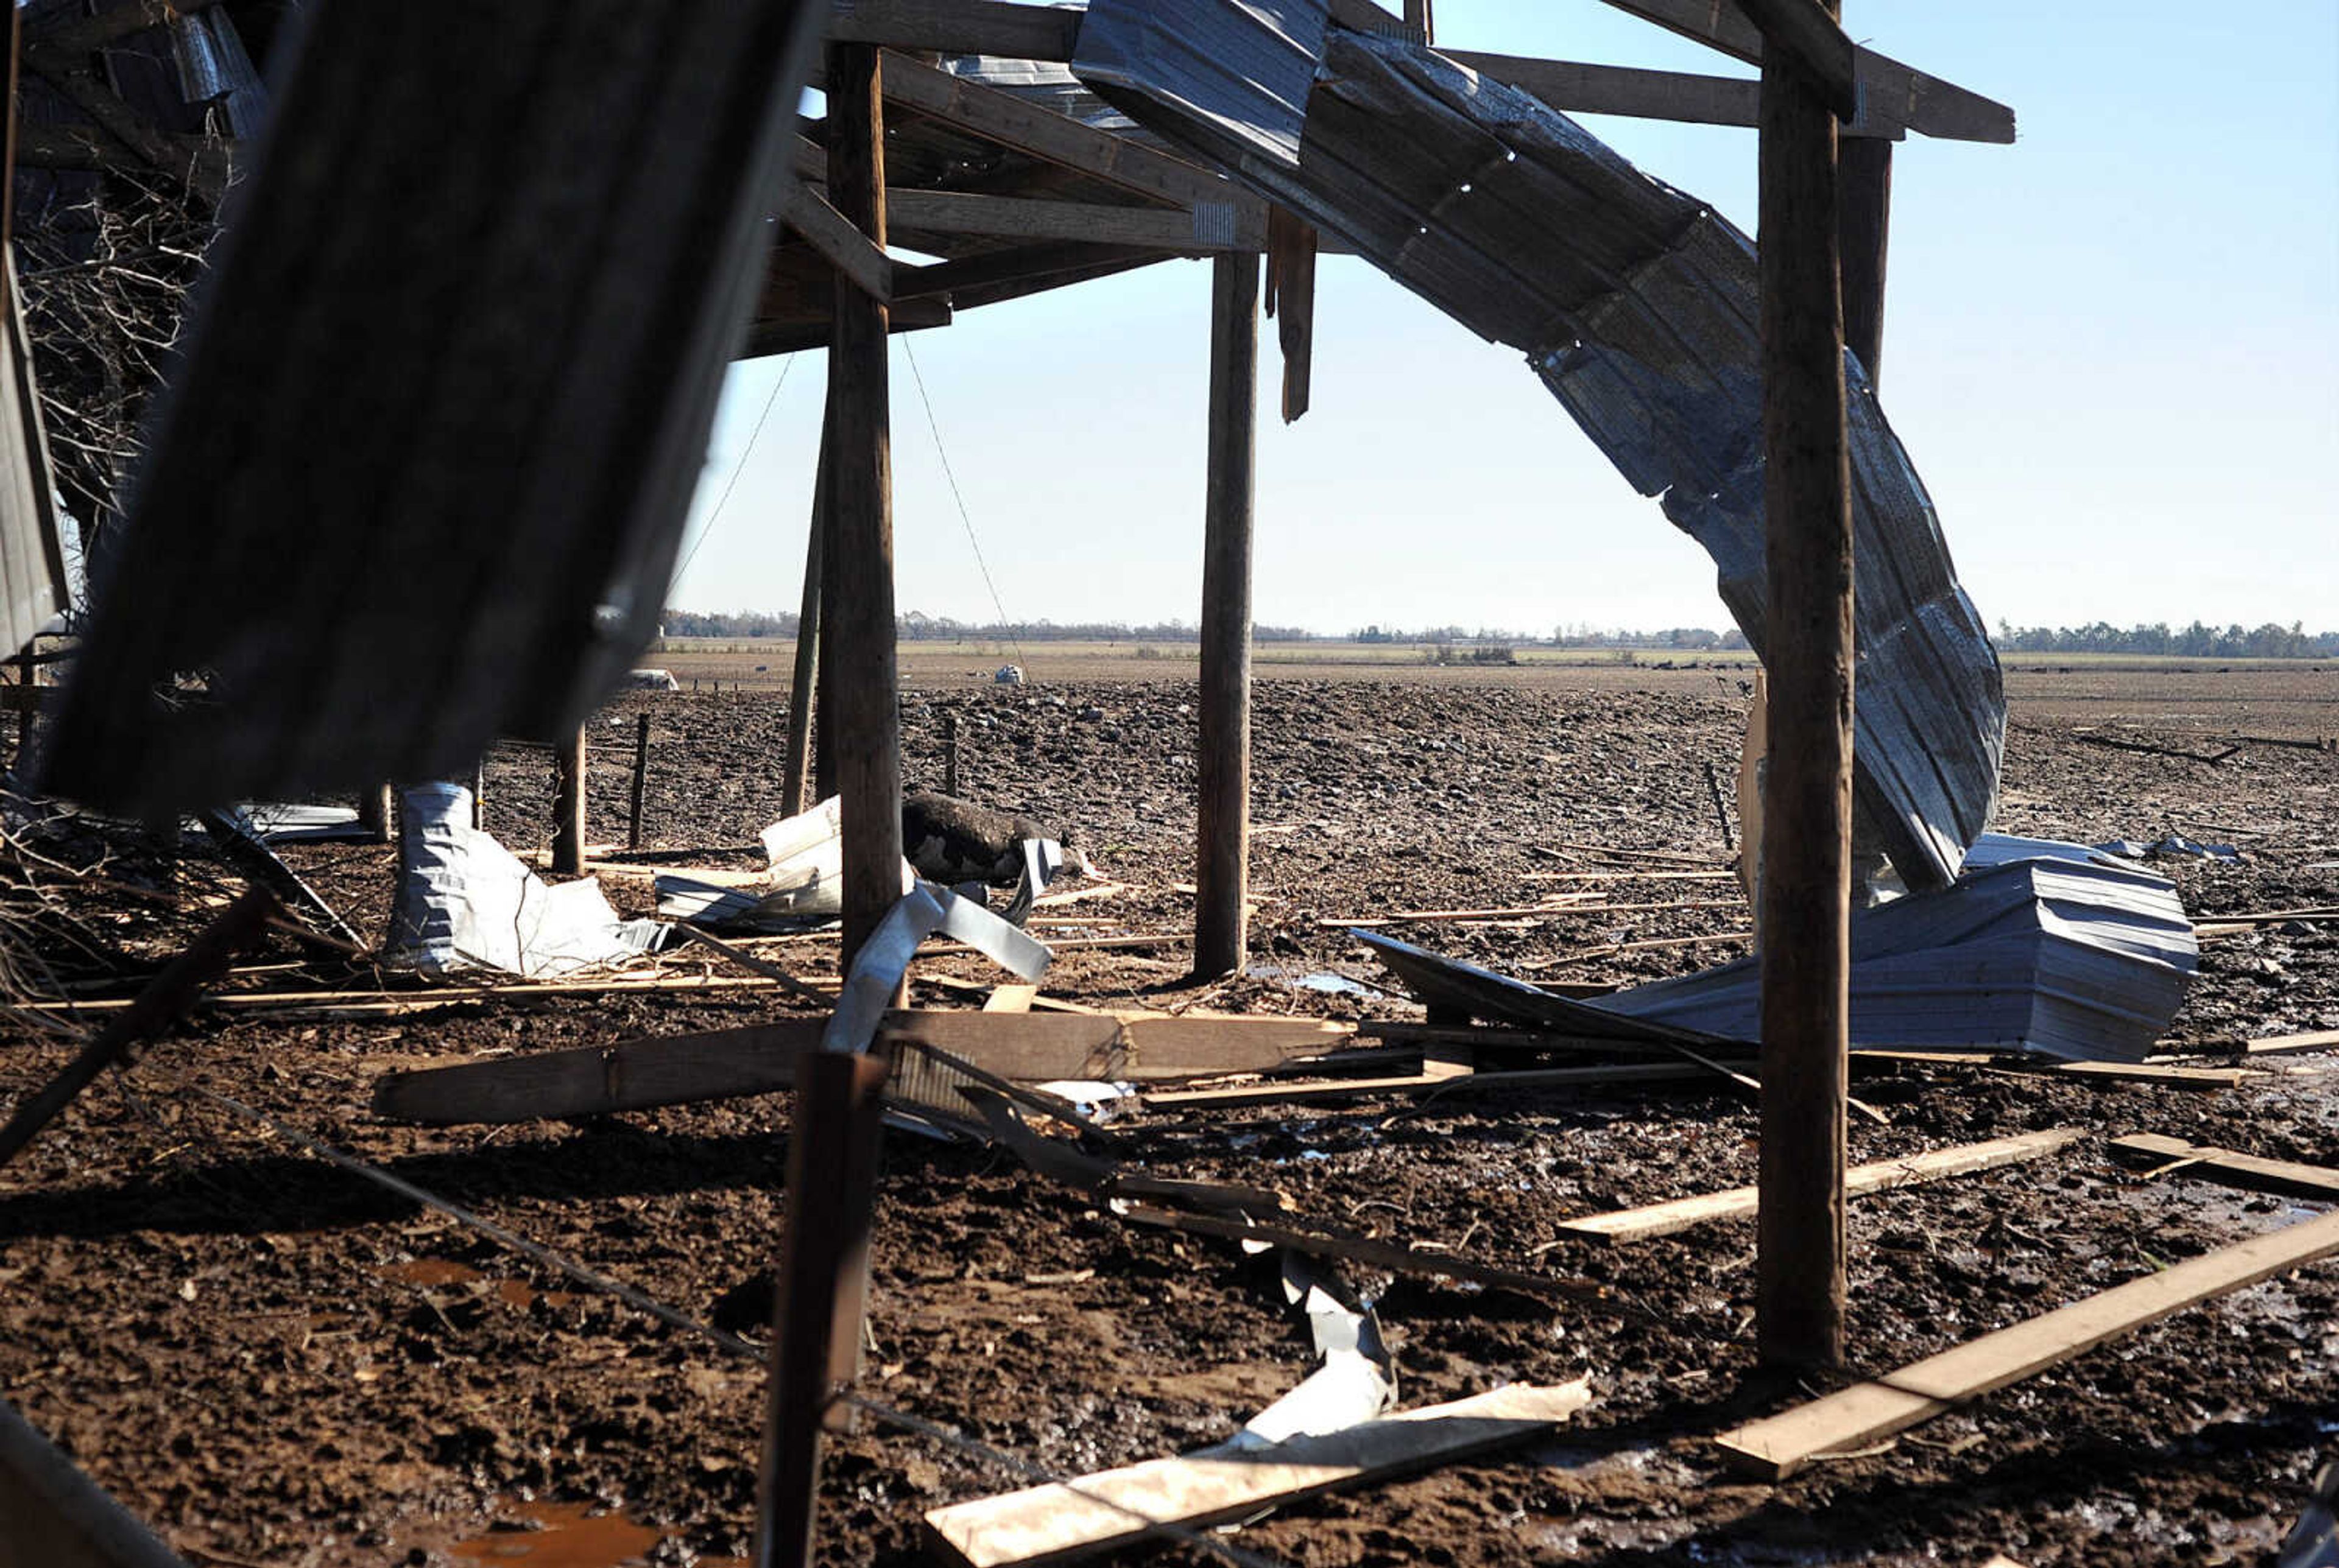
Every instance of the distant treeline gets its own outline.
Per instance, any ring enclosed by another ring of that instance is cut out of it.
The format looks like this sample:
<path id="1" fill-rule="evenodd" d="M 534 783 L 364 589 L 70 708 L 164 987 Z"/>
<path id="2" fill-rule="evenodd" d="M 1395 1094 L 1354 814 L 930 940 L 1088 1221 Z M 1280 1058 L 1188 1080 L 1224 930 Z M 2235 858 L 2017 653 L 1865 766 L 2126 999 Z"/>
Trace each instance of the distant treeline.
<path id="1" fill-rule="evenodd" d="M 2307 635 L 2299 622 L 2286 627 L 2269 623 L 2249 630 L 2237 624 L 2220 629 L 2196 620 L 2191 626 L 2175 629 L 2164 622 L 2122 628 L 2100 622 L 2079 627 L 2015 627 L 2001 621 L 1996 639 L 2001 651 L 2012 653 L 2097 653 L 2226 658 L 2316 658 L 2339 656 L 2339 630 Z"/>
<path id="2" fill-rule="evenodd" d="M 2302 625 L 2215 627 L 2197 621 L 2180 629 L 2161 622 L 2122 629 L 2102 622 L 2078 627 L 2018 627 L 2001 622 L 1995 641 L 2007 654 L 2084 653 L 2222 658 L 2339 658 L 2339 630 L 2307 634 Z M 1353 630 L 1341 639 L 1295 627 L 1258 625 L 1252 634 L 1258 642 L 1351 641 L 1370 644 L 1737 651 L 1749 646 L 1742 631 L 1684 626 L 1649 632 L 1587 625 L 1560 625 L 1547 636 L 1494 628 L 1451 626 L 1406 628 L 1373 625 Z M 1177 645 L 1198 642 L 1198 627 L 1180 619 L 1153 624 L 1029 622 L 975 624 L 912 611 L 898 618 L 903 640 L 1034 643 L 1062 641 Z M 794 637 L 799 619 L 794 613 L 744 612 L 713 613 L 668 609 L 662 623 L 662 635 L 679 637 Z"/>
<path id="3" fill-rule="evenodd" d="M 1168 643 L 1197 643 L 1198 626 L 1179 620 L 1137 626 L 1116 622 L 1058 624 L 1045 619 L 1029 622 L 975 624 L 912 611 L 897 617 L 899 637 L 911 641 L 1049 642 L 1053 641 Z M 675 637 L 794 637 L 800 621 L 796 614 L 759 612 L 707 613 L 668 608 L 662 618 L 660 635 Z M 1259 624 L 1252 627 L 1255 641 L 1281 642 L 1317 640 L 1317 635 L 1304 629 Z"/>

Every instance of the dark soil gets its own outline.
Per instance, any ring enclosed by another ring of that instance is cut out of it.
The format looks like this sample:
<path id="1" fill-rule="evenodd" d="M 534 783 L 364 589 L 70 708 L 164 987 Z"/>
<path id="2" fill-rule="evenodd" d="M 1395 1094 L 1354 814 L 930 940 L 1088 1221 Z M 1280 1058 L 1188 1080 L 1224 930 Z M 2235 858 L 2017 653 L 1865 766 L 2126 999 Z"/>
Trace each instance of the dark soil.
<path id="1" fill-rule="evenodd" d="M 0 1391 L 194 1563 L 711 1561 L 748 1551 L 765 1384 L 755 1366 L 326 1164 L 197 1091 L 227 1094 L 700 1319 L 761 1336 L 785 1204 L 785 1096 L 569 1124 L 421 1131 L 370 1119 L 371 1080 L 420 1062 L 736 1025 L 796 1004 L 745 991 L 498 1001 L 404 1016 L 202 1011 L 87 1094 L 0 1176 Z M 1377 1297 L 1408 1405 L 1589 1375 L 1595 1402 L 1553 1443 L 1285 1510 L 1228 1539 L 1287 1563 L 2191 1563 L 2261 1561 L 2339 1441 L 2339 1265 L 2312 1267 L 2176 1317 L 1785 1485 L 1751 1484 L 1722 1465 L 1710 1435 L 1803 1396 L 1753 1367 L 1750 1222 L 1611 1247 L 1561 1238 L 1562 1218 L 1752 1180 L 1753 1107 L 1722 1081 L 1251 1109 L 1130 1122 L 1133 1163 L 1278 1188 L 1306 1215 L 1489 1262 L 1599 1280 L 1607 1301 L 1548 1300 L 1349 1267 L 1349 1283 Z M 1190 984 L 1183 948 L 1064 952 L 1047 991 L 1091 1005 L 1418 1018 L 1330 917 L 1520 905 L 1577 884 L 1614 903 L 1700 907 L 1392 927 L 1440 951 L 1543 980 L 1640 981 L 1739 956 L 1730 941 L 1603 956 L 1603 943 L 1742 932 L 1747 914 L 1729 882 L 1554 879 L 1600 863 L 1568 843 L 1721 855 L 1705 768 L 1732 773 L 1744 704 L 1734 676 L 1683 675 L 1648 685 L 1274 679 L 1257 692 L 1252 974 Z M 953 1444 L 873 1419 L 831 1445 L 822 1495 L 823 1562 L 914 1562 L 923 1510 L 1025 1483 L 985 1451 L 1059 1475 L 1217 1441 L 1309 1369 L 1308 1330 L 1282 1304 L 1272 1257 L 1129 1225 L 994 1150 L 889 1134 L 878 1213 L 864 1396 L 962 1434 Z M 2142 1181 L 2091 1137 L 2045 1160 L 1853 1202 L 1850 1359 L 1873 1374 L 2319 1208 L 2218 1187 L 2189 1169 Z M 1189 685 L 1100 681 L 1021 689 L 936 686 L 904 699 L 912 782 L 939 784 L 944 715 L 962 720 L 964 794 L 1067 827 L 1122 893 L 1061 907 L 1057 938 L 1189 930 L 1194 735 Z M 2242 845 L 2241 863 L 2165 860 L 2196 916 L 2339 903 L 2339 754 L 2255 744 L 2216 765 L 2084 744 L 2072 732 L 2129 710 L 2022 705 L 2019 685 L 1999 827 L 2087 840 L 2186 835 Z M 1856 1091 L 1891 1120 L 1851 1123 L 1855 1161 L 2048 1127 L 2154 1132 L 2283 1159 L 2339 1165 L 2339 1077 L 2290 1072 L 2219 1092 L 2060 1081 L 1978 1065 L 1900 1065 L 1865 1071 Z M 594 731 L 593 833 L 623 838 L 635 711 L 656 715 L 644 843 L 722 865 L 777 813 L 782 709 L 768 694 L 630 697 Z M 2339 922 L 2305 919 L 2208 942 L 2174 1046 L 2339 1026 Z M 175 912 L 120 890 L 147 873 L 125 860 L 75 910 L 130 961 L 162 962 L 201 924 L 198 897 Z M 392 852 L 335 844 L 288 855 L 363 932 L 387 922 Z M 513 745 L 492 759 L 487 825 L 522 853 L 548 838 L 548 756 Z M 71 1042 L 19 1011 L 0 1038 L 0 1111 L 56 1070 Z M 281 938 L 233 988 L 406 985 L 320 962 Z M 127 994 L 54 928 L 14 926 L 76 995 Z M 646 1529 L 515 1533 L 554 1503 L 621 1512 Z M 2334 692 L 2284 708 L 2293 734 L 2335 730 Z M 834 971 L 819 940 L 762 949 L 806 975 Z M 980 960 L 939 959 L 919 973 L 992 980 Z M 2200 746 L 2182 720 L 2121 735 Z M 921 985 L 922 1005 L 976 1006 L 980 994 Z M 640 879 L 607 879 L 621 910 L 648 907 Z M 1334 994 L 1296 982 L 1327 973 L 1364 987 Z"/>

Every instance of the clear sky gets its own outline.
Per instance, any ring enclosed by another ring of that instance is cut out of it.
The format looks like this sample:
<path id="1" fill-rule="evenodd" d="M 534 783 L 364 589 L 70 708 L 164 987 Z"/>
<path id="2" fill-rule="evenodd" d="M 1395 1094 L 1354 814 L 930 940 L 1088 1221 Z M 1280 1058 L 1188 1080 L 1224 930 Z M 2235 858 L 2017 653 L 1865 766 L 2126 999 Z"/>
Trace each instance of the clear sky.
<path id="1" fill-rule="evenodd" d="M 1964 582 L 1990 624 L 2339 622 L 2339 3 L 2273 0 L 2225 8 L 2186 0 L 1846 0 L 1846 31 L 1882 53 L 2015 106 L 2021 139 L 1999 147 L 1909 137 L 1896 151 L 1882 401 L 1935 499 Z M 1255 597 L 1258 620 L 1340 634 L 1368 623 L 1503 627 L 1727 626 L 1706 557 L 1611 469 L 1513 350 L 1488 345 L 1355 259 L 1325 258 L 1319 271 L 1312 410 L 1295 426 L 1279 422 L 1271 326 L 1263 322 Z M 975 536 L 1012 619 L 1150 621 L 1198 615 L 1209 263 L 1171 261 L 1129 275 L 962 314 L 952 327 L 893 340 L 897 605 L 978 622 L 994 616 L 906 356 L 913 353 Z M 796 606 L 824 378 L 822 354 L 739 364 L 727 387 L 670 604 L 700 610 L 785 610 Z M 1590 0 L 1436 0 L 1438 40 L 1447 46 L 1728 74 L 1752 70 Z M 1710 202 L 1751 232 L 1757 207 L 1754 132 L 1585 116 L 1584 124 L 1649 172 Z"/>

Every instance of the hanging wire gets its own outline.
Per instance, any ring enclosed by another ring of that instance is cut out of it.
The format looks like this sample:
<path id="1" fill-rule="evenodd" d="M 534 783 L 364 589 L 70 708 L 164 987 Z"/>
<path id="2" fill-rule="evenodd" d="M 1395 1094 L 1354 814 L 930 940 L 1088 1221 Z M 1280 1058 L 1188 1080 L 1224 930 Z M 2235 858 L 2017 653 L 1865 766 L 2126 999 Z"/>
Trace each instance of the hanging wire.
<path id="1" fill-rule="evenodd" d="M 775 403 L 776 399 L 791 370 L 795 356 L 791 353 L 785 360 L 748 438 L 705 526 L 673 575 L 673 581 L 680 580 L 712 532 L 740 478 Z"/>
<path id="2" fill-rule="evenodd" d="M 943 472 L 961 518 L 982 577 L 992 601 L 1001 627 L 1021 663 L 1028 659 L 1012 631 L 1010 619 L 981 547 L 966 503 L 945 449 L 933 407 L 909 339 L 905 336 L 900 340 L 922 401 Z"/>

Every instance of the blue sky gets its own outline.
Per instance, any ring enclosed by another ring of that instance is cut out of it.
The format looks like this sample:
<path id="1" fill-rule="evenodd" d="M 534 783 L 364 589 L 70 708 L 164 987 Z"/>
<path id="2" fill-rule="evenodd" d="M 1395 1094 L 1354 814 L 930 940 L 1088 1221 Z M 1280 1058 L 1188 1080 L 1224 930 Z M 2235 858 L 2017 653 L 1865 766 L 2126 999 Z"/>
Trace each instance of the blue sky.
<path id="1" fill-rule="evenodd" d="M 1897 150 L 1882 401 L 1933 495 L 1966 586 L 1990 623 L 2339 621 L 2339 6 L 2331 0 L 2264 0 L 2245 8 L 2102 0 L 1846 0 L 1846 31 L 1885 54 L 2015 106 L 2022 134 L 2010 148 L 1909 138 Z M 1257 618 L 1338 634 L 1369 623 L 1507 627 L 1725 626 L 1706 557 L 1610 469 L 1512 350 L 1489 346 L 1356 260 L 1327 257 L 1319 274 L 1312 411 L 1292 427 L 1276 415 L 1271 326 L 1263 334 L 1256 563 Z M 982 621 L 994 616 L 906 356 L 913 353 L 974 532 L 1012 618 L 1144 621 L 1196 616 L 1199 588 L 1209 264 L 1172 261 L 1133 274 L 963 314 L 952 327 L 893 341 L 897 599 L 900 608 Z M 817 352 L 734 368 L 670 603 L 707 611 L 795 606 L 825 369 Z M 1589 0 L 1437 0 L 1438 40 L 1449 46 L 1730 74 L 1752 70 Z M 1586 117 L 1584 123 L 1644 168 L 1754 228 L 1754 132 Z"/>

